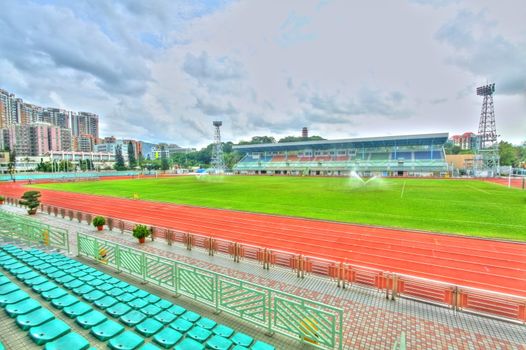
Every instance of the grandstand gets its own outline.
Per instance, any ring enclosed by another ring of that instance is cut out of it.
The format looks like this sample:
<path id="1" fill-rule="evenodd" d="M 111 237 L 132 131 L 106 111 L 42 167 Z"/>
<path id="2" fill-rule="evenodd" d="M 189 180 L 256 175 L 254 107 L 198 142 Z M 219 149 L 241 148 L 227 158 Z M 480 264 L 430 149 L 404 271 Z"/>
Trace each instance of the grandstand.
<path id="1" fill-rule="evenodd" d="M 280 143 L 237 145 L 232 148 L 243 154 L 243 158 L 234 167 L 234 171 L 239 174 L 268 174 L 301 175 L 345 176 L 354 171 L 363 176 L 439 176 L 447 173 L 448 167 L 445 158 L 444 145 L 448 138 L 448 133 L 427 134 L 363 138 Z"/>

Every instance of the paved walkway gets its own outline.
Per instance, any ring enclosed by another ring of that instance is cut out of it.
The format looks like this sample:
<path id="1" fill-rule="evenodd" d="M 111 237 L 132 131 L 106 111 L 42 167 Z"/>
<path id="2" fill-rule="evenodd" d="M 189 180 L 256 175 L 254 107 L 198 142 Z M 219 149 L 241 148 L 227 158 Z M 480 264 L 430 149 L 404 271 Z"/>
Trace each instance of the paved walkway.
<path id="1" fill-rule="evenodd" d="M 188 251 L 179 245 L 168 246 L 164 240 L 157 240 L 140 247 L 129 233 L 121 234 L 119 230 L 111 232 L 106 230 L 98 234 L 91 226 L 40 213 L 35 217 L 45 223 L 69 229 L 72 253 L 76 254 L 76 237 L 75 232 L 79 231 L 156 254 L 202 267 L 237 278 L 246 280 L 345 309 L 344 319 L 345 349 L 391 349 L 393 343 L 402 331 L 406 332 L 408 349 L 519 349 L 526 350 L 526 330 L 525 326 L 470 314 L 454 312 L 450 310 L 410 300 L 400 299 L 393 301 L 386 300 L 380 292 L 355 286 L 347 289 L 336 288 L 334 283 L 326 278 L 308 276 L 304 279 L 298 279 L 292 271 L 282 268 L 273 268 L 264 271 L 257 263 L 250 261 L 235 263 L 226 255 L 218 255 L 211 257 L 201 250 Z M 7 210 L 23 213 L 22 209 L 9 206 L 3 206 Z"/>

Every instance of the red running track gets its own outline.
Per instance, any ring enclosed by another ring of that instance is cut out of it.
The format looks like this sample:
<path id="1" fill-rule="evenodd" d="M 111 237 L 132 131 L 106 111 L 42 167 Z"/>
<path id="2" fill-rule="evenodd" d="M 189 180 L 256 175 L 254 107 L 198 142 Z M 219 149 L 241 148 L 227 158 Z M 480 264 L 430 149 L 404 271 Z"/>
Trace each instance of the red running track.
<path id="1" fill-rule="evenodd" d="M 141 201 L 47 190 L 41 190 L 43 203 L 50 205 L 152 225 L 221 238 L 243 243 L 359 265 L 461 285 L 522 296 L 526 296 L 526 244 L 436 234 L 295 218 L 187 206 L 164 203 Z M 0 184 L 0 194 L 19 198 L 25 190 L 20 184 Z"/>

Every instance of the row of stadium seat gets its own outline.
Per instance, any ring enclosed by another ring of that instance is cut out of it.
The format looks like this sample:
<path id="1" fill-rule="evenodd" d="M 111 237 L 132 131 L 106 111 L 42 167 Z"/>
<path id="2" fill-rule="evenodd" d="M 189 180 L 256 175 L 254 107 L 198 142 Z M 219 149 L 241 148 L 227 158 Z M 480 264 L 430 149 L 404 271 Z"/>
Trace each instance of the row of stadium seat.
<path id="1" fill-rule="evenodd" d="M 256 341 L 251 337 L 179 306 L 84 264 L 60 254 L 49 254 L 37 249 L 25 250 L 13 245 L 5 245 L 0 253 L 0 266 L 26 285 L 57 309 L 76 322 L 82 328 L 89 329 L 91 334 L 101 341 L 107 342 L 110 348 L 122 350 L 142 348 L 141 349 L 160 349 L 151 343 L 145 341 L 149 338 L 162 348 L 183 350 L 194 349 L 242 350 L 246 349 L 259 350 L 274 350 L 273 346 L 261 341 Z M 40 345 L 45 344 L 45 349 L 53 349 L 84 350 L 89 348 L 89 342 L 79 334 L 72 332 L 70 327 L 64 322 L 55 318 L 53 314 L 3 275 L 0 279 L 0 304 L 11 317 L 16 317 L 16 323 L 24 330 L 29 330 L 29 335 L 34 342 Z M 128 326 L 136 331 L 126 330 Z"/>

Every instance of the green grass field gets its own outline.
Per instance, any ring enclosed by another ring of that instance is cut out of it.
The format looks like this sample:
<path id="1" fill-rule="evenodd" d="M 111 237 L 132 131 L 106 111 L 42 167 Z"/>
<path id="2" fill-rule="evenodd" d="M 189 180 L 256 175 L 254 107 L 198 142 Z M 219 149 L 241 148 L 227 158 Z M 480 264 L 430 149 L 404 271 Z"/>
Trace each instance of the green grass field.
<path id="1" fill-rule="evenodd" d="M 393 179 L 374 179 L 363 185 L 360 179 L 296 177 L 185 176 L 173 178 L 44 184 L 37 186 L 41 188 L 131 198 L 135 192 L 141 199 L 211 207 L 323 219 L 347 222 L 492 237 L 526 240 L 526 191 L 510 189 L 500 185 L 471 180 Z"/>

